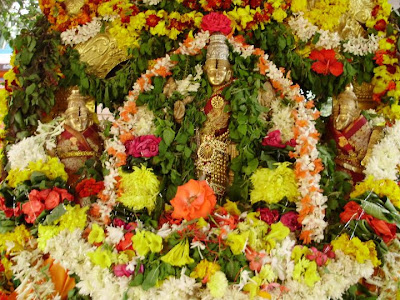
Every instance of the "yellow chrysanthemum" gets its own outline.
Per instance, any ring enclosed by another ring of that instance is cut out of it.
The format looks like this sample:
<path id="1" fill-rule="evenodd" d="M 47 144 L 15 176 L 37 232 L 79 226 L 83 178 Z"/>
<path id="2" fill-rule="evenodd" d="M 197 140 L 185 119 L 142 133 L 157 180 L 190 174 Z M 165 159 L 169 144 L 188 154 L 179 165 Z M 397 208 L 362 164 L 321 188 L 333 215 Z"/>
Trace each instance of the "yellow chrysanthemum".
<path id="1" fill-rule="evenodd" d="M 63 215 L 51 225 L 45 225 L 39 224 L 38 231 L 38 249 L 44 250 L 46 246 L 47 241 L 57 235 L 63 230 L 67 229 L 71 232 L 78 228 L 82 230 L 86 227 L 87 215 L 86 213 L 89 208 L 88 206 L 82 208 L 78 205 L 72 206 L 67 204 L 66 208 L 67 212 Z"/>
<path id="2" fill-rule="evenodd" d="M 334 251 L 340 250 L 347 255 L 353 256 L 356 259 L 358 263 L 365 263 L 366 260 L 371 260 L 371 261 L 375 267 L 379 266 L 381 262 L 377 257 L 377 254 L 374 242 L 373 241 L 363 242 L 357 237 L 350 239 L 347 234 L 343 234 L 338 238 L 331 242 Z"/>
<path id="3" fill-rule="evenodd" d="M 184 265 L 193 263 L 194 261 L 189 255 L 189 244 L 187 239 L 185 239 L 175 246 L 165 255 L 161 257 L 161 260 L 173 266 L 177 266 L 179 267 L 184 266 Z"/>
<path id="4" fill-rule="evenodd" d="M 358 183 L 355 187 L 354 191 L 350 195 L 350 197 L 353 198 L 357 197 L 367 192 L 372 191 L 380 197 L 386 196 L 391 200 L 392 204 L 399 208 L 400 208 L 400 188 L 396 182 L 391 180 L 387 179 L 374 180 L 374 176 L 369 176 L 362 182 Z"/>
<path id="5" fill-rule="evenodd" d="M 294 171 L 288 167 L 290 163 L 287 162 L 283 163 L 277 163 L 278 167 L 274 170 L 263 168 L 256 170 L 254 174 L 250 178 L 253 185 L 253 189 L 250 195 L 251 203 L 255 203 L 260 201 L 264 201 L 268 203 L 276 203 L 280 201 L 285 197 L 290 201 L 294 202 L 298 199 L 299 195 Z"/>
<path id="6" fill-rule="evenodd" d="M 227 239 L 227 245 L 229 245 L 231 250 L 234 255 L 239 255 L 244 252 L 249 236 L 249 232 L 246 232 L 238 234 L 234 232 L 232 232 L 228 234 Z"/>
<path id="7" fill-rule="evenodd" d="M 214 275 L 213 274 L 207 284 L 207 288 L 210 290 L 210 294 L 215 298 L 222 298 L 225 294 L 228 287 L 228 281 L 224 273 L 220 271 L 217 271 Z"/>
<path id="8" fill-rule="evenodd" d="M 137 231 L 135 235 L 132 238 L 133 246 L 136 252 L 141 256 L 146 256 L 150 251 L 154 253 L 157 253 L 161 251 L 163 247 L 162 240 L 161 236 L 155 234 L 149 231 Z"/>
<path id="9" fill-rule="evenodd" d="M 112 252 L 110 250 L 106 250 L 99 247 L 93 252 L 88 252 L 87 255 L 90 259 L 92 263 L 101 267 L 102 268 L 108 268 L 111 266 L 113 258 Z"/>
<path id="10" fill-rule="evenodd" d="M 159 192 L 159 187 L 160 183 L 156 176 L 152 171 L 152 169 L 149 169 L 142 165 L 141 168 L 137 167 L 134 167 L 134 171 L 131 173 L 121 173 L 121 180 L 120 182 L 123 193 L 117 200 L 122 203 L 126 206 L 134 210 L 140 210 L 146 207 L 150 213 L 154 210 L 155 206 L 156 199 Z"/>
<path id="11" fill-rule="evenodd" d="M 25 247 L 31 236 L 30 232 L 28 231 L 24 225 L 20 225 L 15 228 L 13 232 L 9 232 L 1 234 L 0 235 L 0 252 L 14 253 L 17 252 L 24 250 Z"/>
<path id="12" fill-rule="evenodd" d="M 334 31 L 340 23 L 340 19 L 343 14 L 348 10 L 349 4 L 349 0 L 325 0 L 323 1 L 319 1 L 315 3 L 314 7 L 310 10 L 305 12 L 304 16 L 313 24 L 319 27 L 324 30 Z"/>
<path id="13" fill-rule="evenodd" d="M 211 262 L 205 259 L 199 262 L 199 264 L 195 267 L 194 271 L 190 274 L 190 277 L 194 278 L 198 278 L 202 280 L 205 279 L 209 280 L 211 276 L 221 269 L 221 268 L 217 263 Z"/>
<path id="14" fill-rule="evenodd" d="M 56 179 L 57 177 L 61 177 L 62 180 L 67 181 L 68 177 L 67 173 L 66 173 L 63 165 L 58 158 L 54 157 L 48 157 L 46 162 L 39 160 L 35 162 L 30 162 L 27 168 L 23 170 L 17 169 L 11 169 L 6 179 L 11 187 L 16 187 L 20 183 L 24 181 L 29 179 L 32 173 L 36 171 L 43 173 L 47 177 L 52 180 Z"/>
<path id="15" fill-rule="evenodd" d="M 103 242 L 105 238 L 105 234 L 103 228 L 98 225 L 94 223 L 91 228 L 91 231 L 88 237 L 88 240 L 90 244 L 99 243 Z"/>

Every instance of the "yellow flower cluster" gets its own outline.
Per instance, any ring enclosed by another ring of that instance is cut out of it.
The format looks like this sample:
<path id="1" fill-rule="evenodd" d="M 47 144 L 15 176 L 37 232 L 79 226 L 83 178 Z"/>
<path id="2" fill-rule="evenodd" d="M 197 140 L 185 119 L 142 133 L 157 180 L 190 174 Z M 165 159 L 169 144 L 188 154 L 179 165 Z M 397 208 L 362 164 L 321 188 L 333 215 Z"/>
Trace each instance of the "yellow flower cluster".
<path id="1" fill-rule="evenodd" d="M 308 260 L 305 256 L 309 253 L 309 249 L 305 246 L 296 245 L 292 251 L 291 258 L 295 261 L 295 266 L 293 272 L 293 279 L 294 279 L 300 282 L 303 282 L 310 287 L 313 287 L 315 283 L 321 279 L 318 272 L 316 262 Z"/>
<path id="2" fill-rule="evenodd" d="M 90 244 L 99 243 L 103 242 L 105 238 L 105 234 L 103 228 L 98 225 L 94 223 L 92 225 L 90 233 L 88 237 L 88 240 Z"/>
<path id="3" fill-rule="evenodd" d="M 24 250 L 25 246 L 31 237 L 31 235 L 24 225 L 20 225 L 15 228 L 13 232 L 9 232 L 1 234 L 0 235 L 0 253 L 3 252 L 11 252 L 13 253 L 18 252 Z"/>
<path id="4" fill-rule="evenodd" d="M 319 0 L 321 1 L 316 1 L 315 6 L 310 10 L 304 11 L 304 17 L 306 18 L 313 24 L 324 30 L 334 31 L 337 27 L 339 25 L 341 16 L 348 10 L 349 4 L 349 0 Z M 304 10 L 304 1 L 300 1 L 294 0 L 295 9 Z"/>
<path id="5" fill-rule="evenodd" d="M 122 195 L 116 200 L 120 202 L 126 206 L 134 210 L 140 210 L 146 207 L 150 213 L 154 210 L 155 206 L 156 199 L 159 192 L 160 183 L 156 175 L 152 171 L 152 169 L 149 169 L 142 165 L 141 168 L 135 166 L 132 173 L 121 173 L 121 177 L 120 186 L 123 191 Z"/>
<path id="6" fill-rule="evenodd" d="M 5 129 L 4 119 L 8 113 L 7 102 L 7 98 L 9 93 L 4 89 L 0 89 L 0 172 L 2 172 L 2 164 L 4 153 L 3 154 L 4 142 L 3 140 L 6 132 Z"/>
<path id="7" fill-rule="evenodd" d="M 193 271 L 192 273 L 191 271 L 190 277 L 194 278 L 198 278 L 202 280 L 204 279 L 209 280 L 211 276 L 221 269 L 220 265 L 214 262 L 209 262 L 208 260 L 204 259 L 197 264 L 197 265 Z"/>
<path id="8" fill-rule="evenodd" d="M 276 274 L 273 271 L 270 265 L 266 264 L 265 264 L 257 275 L 251 278 L 251 280 L 244 286 L 243 290 L 247 292 L 249 292 L 250 298 L 252 299 L 257 296 L 261 297 L 262 298 L 271 299 L 271 298 L 270 294 L 263 290 L 260 290 L 260 286 L 262 286 L 268 283 L 270 283 L 274 282 L 277 278 Z"/>
<path id="9" fill-rule="evenodd" d="M 399 208 L 400 208 L 400 188 L 396 182 L 391 180 L 387 179 L 374 180 L 374 176 L 369 176 L 362 182 L 358 183 L 355 187 L 354 191 L 350 195 L 350 197 L 354 198 L 371 191 L 378 195 L 380 197 L 386 196 L 391 200 L 392 204 Z"/>
<path id="10" fill-rule="evenodd" d="M 102 268 L 106 268 L 110 267 L 112 263 L 115 259 L 115 255 L 108 249 L 103 249 L 102 247 L 98 247 L 94 252 L 88 252 L 87 255 L 90 259 L 92 263 L 101 267 Z"/>
<path id="11" fill-rule="evenodd" d="M 47 177 L 52 180 L 56 179 L 57 177 L 61 177 L 62 180 L 67 181 L 68 176 L 64 169 L 64 165 L 60 162 L 58 158 L 53 158 L 48 156 L 46 161 L 39 160 L 35 162 L 30 162 L 27 168 L 23 170 L 17 169 L 11 169 L 6 179 L 11 187 L 15 188 L 17 185 L 26 180 L 29 180 L 32 173 L 36 171 L 43 173 Z"/>
<path id="12" fill-rule="evenodd" d="M 396 120 L 400 120 L 400 105 L 396 103 L 395 103 L 391 105 L 381 105 L 378 109 L 378 111 L 381 115 L 382 113 L 384 117 L 392 122 L 393 122 Z"/>
<path id="13" fill-rule="evenodd" d="M 165 255 L 161 257 L 161 260 L 173 266 L 176 266 L 181 267 L 187 264 L 191 264 L 195 261 L 189 256 L 189 243 L 187 239 L 186 239 L 184 240 L 183 240 L 175 246 Z"/>
<path id="14" fill-rule="evenodd" d="M 135 235 L 132 237 L 133 247 L 138 255 L 142 256 L 146 256 L 149 252 L 156 253 L 160 252 L 163 248 L 163 242 L 161 236 L 160 236 L 149 231 L 137 231 Z"/>
<path id="15" fill-rule="evenodd" d="M 291 163 L 285 162 L 283 163 L 277 163 L 278 167 L 274 170 L 263 168 L 256 170 L 254 174 L 250 178 L 253 185 L 253 189 L 250 195 L 251 203 L 255 203 L 260 201 L 264 201 L 268 203 L 276 203 L 280 201 L 285 197 L 290 201 L 295 202 L 299 196 L 295 174 L 293 170 L 288 167 Z"/>
<path id="16" fill-rule="evenodd" d="M 78 204 L 74 206 L 68 205 L 65 207 L 67 212 L 54 222 L 54 225 L 45 225 L 39 224 L 38 231 L 38 249 L 44 250 L 46 246 L 47 241 L 57 235 L 63 230 L 67 229 L 72 233 L 75 229 L 79 229 L 83 230 L 85 228 L 87 219 L 87 215 L 86 213 L 89 207 L 85 207 L 81 208 Z"/>
<path id="17" fill-rule="evenodd" d="M 370 260 L 375 267 L 379 266 L 381 263 L 377 257 L 377 253 L 374 242 L 371 240 L 366 242 L 362 242 L 358 237 L 349 238 L 348 234 L 343 234 L 338 238 L 331 242 L 334 251 L 340 250 L 347 255 L 351 255 L 356 259 L 358 263 L 365 263 L 365 261 Z"/>
<path id="18" fill-rule="evenodd" d="M 215 298 L 222 298 L 225 294 L 228 287 L 228 281 L 225 275 L 222 271 L 218 271 L 212 275 L 210 279 L 207 283 L 207 288 L 210 290 L 210 294 Z"/>
<path id="19" fill-rule="evenodd" d="M 374 0 L 375 6 L 379 6 L 379 10 L 377 12 L 376 16 L 367 20 L 366 25 L 369 28 L 373 28 L 377 21 L 382 20 L 384 20 L 387 24 L 392 9 L 391 4 L 386 0 Z M 379 34 L 384 34 L 383 32 Z"/>

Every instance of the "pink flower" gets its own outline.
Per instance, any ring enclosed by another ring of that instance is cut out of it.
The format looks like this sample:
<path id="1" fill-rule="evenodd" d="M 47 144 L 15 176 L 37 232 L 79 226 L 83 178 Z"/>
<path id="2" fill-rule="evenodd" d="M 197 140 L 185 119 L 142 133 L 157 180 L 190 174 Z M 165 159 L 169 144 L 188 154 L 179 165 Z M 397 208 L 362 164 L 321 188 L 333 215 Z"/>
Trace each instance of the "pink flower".
<path id="1" fill-rule="evenodd" d="M 246 248 L 246 259 L 251 262 L 250 263 L 249 266 L 251 270 L 255 271 L 260 272 L 261 269 L 264 263 L 263 264 L 263 260 L 266 255 L 266 253 L 262 253 L 249 249 L 251 248 Z"/>
<path id="2" fill-rule="evenodd" d="M 124 221 L 118 218 L 115 218 L 113 221 L 113 225 L 117 227 L 124 227 L 126 224 Z"/>
<path id="3" fill-rule="evenodd" d="M 259 208 L 258 210 L 260 213 L 260 219 L 270 225 L 277 222 L 279 218 L 279 214 L 278 210 L 271 210 L 268 208 Z"/>
<path id="4" fill-rule="evenodd" d="M 280 148 L 285 148 L 286 146 L 287 145 L 283 144 L 282 145 L 281 134 L 280 130 L 276 130 L 272 131 L 263 139 L 262 144 L 264 146 L 270 146 Z"/>
<path id="5" fill-rule="evenodd" d="M 320 266 L 325 265 L 326 261 L 327 263 L 328 256 L 325 254 L 319 251 L 314 247 L 311 247 L 310 249 L 312 252 L 312 254 L 310 254 L 306 255 L 306 258 L 310 260 L 315 260 L 315 261 L 319 267 Z"/>
<path id="6" fill-rule="evenodd" d="M 159 149 L 159 143 L 161 142 L 161 138 L 157 137 L 153 135 L 145 135 L 136 138 L 127 142 L 126 142 L 125 146 L 127 150 L 127 154 L 136 157 L 152 157 L 158 155 Z"/>
<path id="7" fill-rule="evenodd" d="M 323 247 L 323 251 L 322 252 L 327 255 L 328 258 L 332 258 L 332 259 L 336 257 L 335 252 L 333 252 L 333 246 L 331 244 L 327 244 Z"/>
<path id="8" fill-rule="evenodd" d="M 115 276 L 120 277 L 124 276 L 128 277 L 134 273 L 134 271 L 131 271 L 127 269 L 127 265 L 124 264 L 114 265 L 114 272 Z"/>
<path id="9" fill-rule="evenodd" d="M 28 223 L 34 223 L 36 219 L 41 213 L 45 208 L 45 206 L 42 202 L 35 200 L 31 201 L 29 201 L 23 204 L 22 207 L 22 211 L 25 215 L 25 221 Z"/>
<path id="10" fill-rule="evenodd" d="M 293 210 L 282 215 L 280 221 L 292 231 L 295 231 L 301 229 L 301 225 L 298 221 L 298 213 L 294 212 Z"/>
<path id="11" fill-rule="evenodd" d="M 211 12 L 211 13 L 203 17 L 201 26 L 202 30 L 206 31 L 208 30 L 211 34 L 216 32 L 220 32 L 226 35 L 228 35 L 231 31 L 231 20 L 226 16 L 221 13 Z"/>

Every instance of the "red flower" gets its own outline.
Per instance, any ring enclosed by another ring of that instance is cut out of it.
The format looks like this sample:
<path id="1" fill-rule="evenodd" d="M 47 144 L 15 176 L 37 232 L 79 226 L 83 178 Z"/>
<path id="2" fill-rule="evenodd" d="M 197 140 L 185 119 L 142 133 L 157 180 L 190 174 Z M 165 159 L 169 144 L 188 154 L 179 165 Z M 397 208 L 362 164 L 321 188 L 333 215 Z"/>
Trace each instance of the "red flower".
<path id="1" fill-rule="evenodd" d="M 380 7 L 379 5 L 376 5 L 373 9 L 371 13 L 372 16 L 375 17 L 376 17 L 379 11 Z"/>
<path id="2" fill-rule="evenodd" d="M 85 179 L 80 182 L 76 187 L 76 191 L 78 194 L 80 198 L 88 197 L 92 195 L 96 195 L 97 194 L 104 189 L 104 181 L 96 182 L 96 180 L 92 178 L 89 179 Z"/>
<path id="3" fill-rule="evenodd" d="M 35 201 L 29 201 L 23 204 L 22 207 L 22 211 L 25 215 L 25 221 L 28 223 L 34 223 L 36 219 L 41 213 L 45 208 L 45 206 L 42 202 L 34 200 Z"/>
<path id="4" fill-rule="evenodd" d="M 298 221 L 299 214 L 293 211 L 291 211 L 282 215 L 280 221 L 293 232 L 294 231 L 301 229 L 302 226 Z"/>
<path id="5" fill-rule="evenodd" d="M 231 20 L 226 16 L 220 13 L 213 12 L 203 17 L 201 26 L 202 30 L 207 31 L 207 30 L 211 33 L 220 32 L 227 35 L 231 32 Z"/>
<path id="6" fill-rule="evenodd" d="M 379 21 L 378 20 L 374 26 L 374 28 L 378 31 L 385 31 L 386 27 L 387 24 L 385 20 L 381 19 Z"/>
<path id="7" fill-rule="evenodd" d="M 340 219 L 342 223 L 346 223 L 352 220 L 357 220 L 363 217 L 363 214 L 365 219 L 365 214 L 363 210 L 360 205 L 353 201 L 349 201 L 344 207 L 344 211 L 340 214 Z"/>
<path id="8" fill-rule="evenodd" d="M 383 49 L 379 50 L 375 53 L 375 57 L 373 58 L 378 65 L 383 65 L 384 55 L 386 54 L 386 50 L 381 50 Z"/>
<path id="9" fill-rule="evenodd" d="M 271 210 L 268 208 L 259 208 L 258 210 L 260 213 L 260 219 L 270 225 L 277 222 L 279 218 L 279 214 L 278 210 Z"/>
<path id="10" fill-rule="evenodd" d="M 311 67 L 316 73 L 326 75 L 330 73 L 335 76 L 340 76 L 343 72 L 343 64 L 335 58 L 335 51 L 331 49 L 329 50 L 323 49 L 319 51 L 315 50 L 312 51 L 309 57 L 312 60 L 318 60 L 313 63 Z"/>
<path id="11" fill-rule="evenodd" d="M 126 142 L 125 146 L 127 150 L 127 154 L 136 157 L 145 157 L 149 158 L 150 157 L 157 156 L 159 152 L 159 143 L 160 143 L 162 139 L 153 135 L 143 135 L 145 136 L 140 136 L 134 139 L 127 142 Z"/>
<path id="12" fill-rule="evenodd" d="M 132 237 L 135 235 L 131 232 L 127 232 L 129 233 L 125 233 L 124 238 L 124 239 L 120 241 L 116 247 L 116 250 L 119 251 L 129 250 L 133 250 L 132 241 Z"/>
<path id="13" fill-rule="evenodd" d="M 396 224 L 388 223 L 382 220 L 373 217 L 373 216 L 367 215 L 366 219 L 368 223 L 372 228 L 377 235 L 382 238 L 385 243 L 388 244 L 388 243 L 396 238 L 396 228 L 397 230 Z"/>
<path id="14" fill-rule="evenodd" d="M 161 18 L 154 14 L 150 15 L 149 15 L 146 20 L 146 25 L 148 25 L 150 27 L 155 27 L 161 19 Z"/>
<path id="15" fill-rule="evenodd" d="M 45 209 L 50 210 L 54 208 L 59 205 L 60 201 L 60 194 L 55 191 L 51 191 L 48 195 L 45 200 Z"/>
<path id="16" fill-rule="evenodd" d="M 62 201 L 66 200 L 70 201 L 70 202 L 74 200 L 74 196 L 67 191 L 66 189 L 62 189 L 57 187 L 54 187 L 53 190 L 54 191 L 60 194 L 61 200 Z"/>
<path id="17" fill-rule="evenodd" d="M 275 130 L 271 132 L 263 139 L 262 144 L 264 146 L 270 146 L 278 148 L 285 148 L 286 146 L 287 145 L 283 144 L 282 145 L 281 134 L 280 130 Z"/>

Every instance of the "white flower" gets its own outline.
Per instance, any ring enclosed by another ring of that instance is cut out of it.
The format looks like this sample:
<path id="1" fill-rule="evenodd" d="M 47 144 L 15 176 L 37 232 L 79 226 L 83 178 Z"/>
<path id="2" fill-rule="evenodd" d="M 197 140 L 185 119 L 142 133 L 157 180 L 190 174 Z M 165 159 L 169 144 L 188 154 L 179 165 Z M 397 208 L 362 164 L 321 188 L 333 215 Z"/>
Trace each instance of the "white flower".
<path id="1" fill-rule="evenodd" d="M 114 244 L 118 244 L 124 237 L 124 232 L 122 227 L 118 227 L 106 226 L 107 236 L 105 240 L 107 243 Z"/>
<path id="2" fill-rule="evenodd" d="M 77 27 L 69 29 L 61 33 L 61 39 L 63 44 L 73 46 L 77 44 L 85 42 L 91 38 L 95 36 L 101 31 L 102 25 L 101 18 L 94 17 L 90 22 L 83 25 L 78 25 Z"/>
<path id="3" fill-rule="evenodd" d="M 191 250 L 192 249 L 197 248 L 198 251 L 201 258 L 202 260 L 203 258 L 203 256 L 201 250 L 203 250 L 207 247 L 200 241 L 192 241 L 190 245 Z"/>
<path id="4" fill-rule="evenodd" d="M 170 223 L 164 223 L 161 228 L 157 231 L 157 235 L 162 236 L 160 237 L 165 238 L 169 236 L 172 232 L 172 230 L 169 224 Z"/>
<path id="5" fill-rule="evenodd" d="M 30 162 L 34 162 L 40 160 L 44 162 L 47 160 L 46 154 L 42 144 L 38 140 L 37 136 L 30 136 L 32 137 L 25 138 L 18 143 L 11 146 L 7 154 L 11 169 L 24 169 L 28 166 Z"/>
<path id="6" fill-rule="evenodd" d="M 134 130 L 134 134 L 137 136 L 147 135 L 154 134 L 155 130 L 154 120 L 154 116 L 153 112 L 149 110 L 146 106 L 140 106 L 142 107 L 138 107 L 137 112 L 133 117 L 132 122 L 132 129 Z"/>

